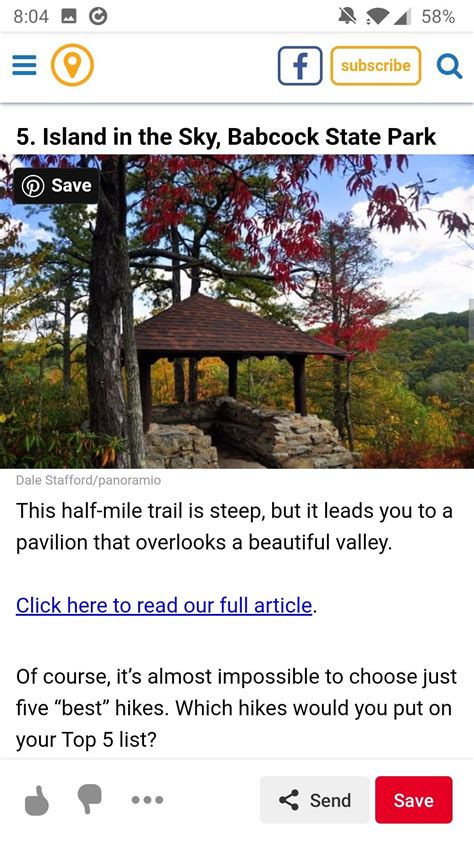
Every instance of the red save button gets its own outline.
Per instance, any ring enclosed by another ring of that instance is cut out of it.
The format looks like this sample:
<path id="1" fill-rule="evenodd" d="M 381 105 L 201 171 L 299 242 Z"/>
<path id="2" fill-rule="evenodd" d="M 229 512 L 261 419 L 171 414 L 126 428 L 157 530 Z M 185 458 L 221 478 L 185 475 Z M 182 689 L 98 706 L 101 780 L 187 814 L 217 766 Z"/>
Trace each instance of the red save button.
<path id="1" fill-rule="evenodd" d="M 376 781 L 376 822 L 386 824 L 443 824 L 452 822 L 453 783 L 451 777 L 378 777 Z"/>

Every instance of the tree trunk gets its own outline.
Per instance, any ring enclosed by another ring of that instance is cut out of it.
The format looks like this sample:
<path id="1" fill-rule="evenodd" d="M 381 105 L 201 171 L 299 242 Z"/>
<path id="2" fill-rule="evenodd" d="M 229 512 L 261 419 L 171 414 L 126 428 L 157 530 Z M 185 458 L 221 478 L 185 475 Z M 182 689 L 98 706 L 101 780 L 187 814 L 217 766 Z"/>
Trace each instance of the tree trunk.
<path id="1" fill-rule="evenodd" d="M 186 399 L 185 390 L 185 380 L 184 361 L 180 358 L 176 358 L 173 363 L 174 371 L 174 389 L 175 401 L 178 403 L 184 403 Z M 181 302 L 181 276 L 180 263 L 179 259 L 172 259 L 172 303 L 175 304 Z M 173 226 L 170 232 L 170 239 L 171 249 L 173 254 L 179 254 L 180 250 L 180 245 L 179 234 L 177 228 Z"/>
<path id="2" fill-rule="evenodd" d="M 125 438 L 125 407 L 121 373 L 121 352 L 120 343 L 121 321 L 121 306 L 120 295 L 123 282 L 121 276 L 127 267 L 123 238 L 120 229 L 120 197 L 117 156 L 111 156 L 103 161 L 101 175 L 101 192 L 98 205 L 96 225 L 92 242 L 86 354 L 88 394 L 89 398 L 91 431 L 101 436 Z M 126 455 L 122 453 L 117 456 L 116 467 L 126 467 Z"/>
<path id="3" fill-rule="evenodd" d="M 198 401 L 198 377 L 199 379 L 198 360 L 192 356 L 189 361 L 188 397 L 189 401 Z M 201 283 L 200 272 L 200 266 L 194 265 L 191 269 L 191 296 L 199 292 Z M 193 259 L 198 260 L 200 256 L 200 248 L 201 244 L 199 238 L 195 237 L 193 243 L 191 255 Z"/>
<path id="4" fill-rule="evenodd" d="M 64 320 L 62 341 L 63 357 L 63 391 L 65 398 L 69 397 L 71 386 L 71 298 L 71 290 L 66 288 L 64 302 Z"/>
<path id="5" fill-rule="evenodd" d="M 0 309 L 0 347 L 3 347 L 4 338 L 5 314 L 5 307 L 3 303 Z M 6 298 L 7 288 L 7 270 L 2 267 L 1 274 L 2 281 L 1 284 L 1 292 L 2 302 L 4 302 Z M 7 380 L 7 375 L 3 352 L 0 355 L 0 380 L 4 386 L 6 386 Z M 0 424 L 0 432 L 2 428 Z"/>
<path id="6" fill-rule="evenodd" d="M 345 440 L 346 428 L 345 430 L 344 404 L 342 382 L 342 363 L 333 358 L 332 369 L 333 403 L 333 421 L 343 441 Z"/>
<path id="7" fill-rule="evenodd" d="M 351 377 L 352 371 L 352 361 L 348 360 L 346 363 L 346 386 L 344 398 L 344 408 L 345 428 L 346 426 L 348 444 L 351 451 L 354 451 L 354 438 L 351 411 L 352 387 L 352 381 Z"/>
<path id="8" fill-rule="evenodd" d="M 44 359 L 42 356 L 38 364 L 38 371 L 39 393 L 37 409 L 36 428 L 38 434 L 41 435 L 43 424 L 43 407 L 44 397 L 43 393 L 44 379 Z"/>
<path id="9" fill-rule="evenodd" d="M 345 439 L 345 431 L 344 406 L 342 384 L 342 372 L 341 363 L 333 358 L 332 369 L 333 401 L 333 420 L 343 442 Z M 334 326 L 340 326 L 340 318 L 338 294 L 337 273 L 337 260 L 336 247 L 332 233 L 329 233 L 329 253 L 331 288 L 332 316 L 332 322 Z M 334 342 L 337 346 L 338 338 L 337 333 L 334 337 Z"/>
<path id="10" fill-rule="evenodd" d="M 118 245 L 120 252 L 120 292 L 122 311 L 123 345 L 124 365 L 126 384 L 126 412 L 130 467 L 139 469 L 145 467 L 145 444 L 140 384 L 140 376 L 135 336 L 133 288 L 132 289 L 128 252 L 127 229 L 126 156 L 119 156 L 118 161 L 119 234 Z"/>

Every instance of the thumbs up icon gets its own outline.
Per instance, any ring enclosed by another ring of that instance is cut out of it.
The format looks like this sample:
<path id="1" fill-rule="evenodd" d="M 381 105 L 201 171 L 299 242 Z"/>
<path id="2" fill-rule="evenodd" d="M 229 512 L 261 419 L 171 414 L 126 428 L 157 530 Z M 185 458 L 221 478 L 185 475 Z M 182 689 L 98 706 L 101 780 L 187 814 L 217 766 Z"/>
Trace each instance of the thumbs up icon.
<path id="1" fill-rule="evenodd" d="M 43 794 L 41 786 L 36 786 L 36 796 L 29 796 L 25 798 L 25 810 L 28 815 L 33 816 L 40 816 L 46 814 L 49 808 L 49 803 Z"/>

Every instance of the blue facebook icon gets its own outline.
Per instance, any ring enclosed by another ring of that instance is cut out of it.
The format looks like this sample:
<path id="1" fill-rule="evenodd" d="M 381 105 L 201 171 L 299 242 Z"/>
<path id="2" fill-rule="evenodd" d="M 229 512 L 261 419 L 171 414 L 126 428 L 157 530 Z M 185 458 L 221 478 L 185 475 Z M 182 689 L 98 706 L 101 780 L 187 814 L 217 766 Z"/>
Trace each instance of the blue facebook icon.
<path id="1" fill-rule="evenodd" d="M 294 62 L 293 67 L 296 68 L 298 81 L 303 81 L 303 70 L 308 67 L 307 57 L 308 59 L 308 52 L 303 53 L 299 53 L 296 62 Z"/>
<path id="2" fill-rule="evenodd" d="M 278 79 L 281 85 L 300 86 L 315 86 L 320 84 L 322 80 L 322 51 L 319 47 L 313 46 L 286 46 L 279 49 L 278 57 Z"/>

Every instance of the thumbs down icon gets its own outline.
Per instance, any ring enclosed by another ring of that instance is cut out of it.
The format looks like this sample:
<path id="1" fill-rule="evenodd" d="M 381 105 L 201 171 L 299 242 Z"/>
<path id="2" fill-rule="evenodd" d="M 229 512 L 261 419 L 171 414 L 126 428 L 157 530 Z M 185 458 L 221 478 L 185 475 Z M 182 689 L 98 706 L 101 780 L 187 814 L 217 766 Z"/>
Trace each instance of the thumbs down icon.
<path id="1" fill-rule="evenodd" d="M 92 804 L 100 804 L 102 799 L 102 793 L 101 789 L 98 785 L 88 784 L 80 787 L 78 791 L 78 798 L 84 806 L 85 814 L 89 815 L 91 811 L 89 806 Z"/>

